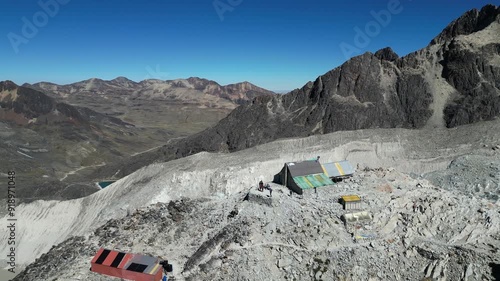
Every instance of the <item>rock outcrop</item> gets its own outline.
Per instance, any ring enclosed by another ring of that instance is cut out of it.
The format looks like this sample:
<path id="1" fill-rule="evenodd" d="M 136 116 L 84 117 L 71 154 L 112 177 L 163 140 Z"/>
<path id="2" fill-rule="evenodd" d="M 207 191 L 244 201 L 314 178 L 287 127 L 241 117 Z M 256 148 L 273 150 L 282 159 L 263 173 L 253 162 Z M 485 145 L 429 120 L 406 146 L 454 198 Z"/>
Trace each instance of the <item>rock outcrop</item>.
<path id="1" fill-rule="evenodd" d="M 499 20 L 498 16 L 500 15 L 500 7 L 493 5 L 486 5 L 480 10 L 474 9 L 467 12 L 463 15 L 451 23 L 435 38 L 430 43 L 441 43 L 452 39 L 460 35 L 468 35 L 478 31 L 482 30 L 487 27 L 492 23 Z"/>
<path id="2" fill-rule="evenodd" d="M 73 237 L 54 247 L 12 280 L 102 280 L 103 276 L 89 271 L 88 263 L 100 246 L 161 257 L 174 264 L 174 280 L 381 280 L 495 280 L 500 262 L 499 205 L 440 189 L 424 180 L 414 179 L 394 169 L 366 168 L 358 171 L 353 178 L 333 186 L 306 191 L 302 197 L 288 195 L 285 187 L 273 185 L 273 198 L 253 189 L 234 193 L 226 198 L 198 199 L 184 198 L 167 203 L 158 203 L 138 210 L 121 219 L 110 220 L 89 235 Z M 341 219 L 342 215 L 353 211 L 346 211 L 337 202 L 340 195 L 357 193 L 362 197 L 361 209 L 373 213 L 373 219 L 352 225 L 345 224 Z M 376 188 L 387 185 L 392 188 Z"/>
<path id="3" fill-rule="evenodd" d="M 500 115 L 500 35 L 500 19 L 498 6 L 487 5 L 479 11 L 473 9 L 452 23 L 425 48 L 400 58 L 388 47 L 373 54 L 367 53 L 353 58 L 302 87 L 284 95 L 257 97 L 250 103 L 237 108 L 215 126 L 197 134 L 167 145 L 156 151 L 131 159 L 126 168 L 104 167 L 98 175 L 111 175 L 124 176 L 143 166 L 156 161 L 167 161 L 203 151 L 236 151 L 282 138 L 299 137 L 345 130 L 354 130 L 368 128 L 395 128 L 452 127 L 495 118 Z"/>

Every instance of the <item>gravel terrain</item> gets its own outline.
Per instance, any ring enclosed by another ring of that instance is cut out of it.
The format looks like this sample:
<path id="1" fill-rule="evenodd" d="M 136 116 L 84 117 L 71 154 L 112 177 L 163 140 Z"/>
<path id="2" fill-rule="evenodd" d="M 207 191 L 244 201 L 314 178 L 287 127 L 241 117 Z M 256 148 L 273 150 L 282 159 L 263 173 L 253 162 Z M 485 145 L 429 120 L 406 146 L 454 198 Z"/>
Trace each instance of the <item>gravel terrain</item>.
<path id="1" fill-rule="evenodd" d="M 273 196 L 269 197 L 267 192 L 260 192 L 253 188 L 233 194 L 225 198 L 195 199 L 184 198 L 166 203 L 158 203 L 139 210 L 121 219 L 111 220 L 88 236 L 71 238 L 42 256 L 15 280 L 109 280 L 88 270 L 89 261 L 100 246 L 168 258 L 174 265 L 174 280 L 423 280 L 427 277 L 437 280 L 494 280 L 500 265 L 500 206 L 490 201 L 441 190 L 425 180 L 419 181 L 393 169 L 363 169 L 352 178 L 336 185 L 307 191 L 303 196 L 290 196 L 285 188 L 273 184 Z M 338 202 L 339 196 L 353 193 L 360 195 L 363 200 L 362 209 L 372 213 L 374 219 L 353 225 L 345 225 L 341 218 L 346 212 Z"/>
<path id="2" fill-rule="evenodd" d="M 499 264 L 499 200 L 465 187 L 441 186 L 425 178 L 438 170 L 444 176 L 462 158 L 483 160 L 475 162 L 477 171 L 490 170 L 500 151 L 493 149 L 500 138 L 500 119 L 449 129 L 408 130 L 404 129 L 381 129 L 341 132 L 299 139 L 282 140 L 234 153 L 201 153 L 171 162 L 154 164 L 139 170 L 103 190 L 84 198 L 66 201 L 38 201 L 18 206 L 17 251 L 19 265 L 24 267 L 33 262 L 16 280 L 108 280 L 88 272 L 89 260 L 99 246 L 103 246 L 168 257 L 175 265 L 175 277 L 180 280 L 235 280 L 268 280 L 265 276 L 273 276 L 273 280 L 287 279 L 310 280 L 312 274 L 316 280 L 418 280 L 428 276 L 443 280 L 493 280 L 493 268 Z M 308 190 L 303 197 L 288 196 L 288 191 L 274 184 L 273 198 L 251 189 L 261 178 L 268 183 L 280 170 L 284 162 L 314 158 L 319 154 L 324 162 L 347 159 L 358 169 L 353 178 L 330 187 L 318 189 L 318 194 Z M 337 202 L 339 195 L 358 194 L 363 198 L 363 209 L 372 213 L 373 219 L 365 224 L 345 227 L 340 217 L 345 213 Z M 372 237 L 369 241 L 358 241 L 357 236 Z M 2 257 L 6 255 L 7 248 L 1 248 Z M 466 179 L 475 182 L 475 176 Z"/>

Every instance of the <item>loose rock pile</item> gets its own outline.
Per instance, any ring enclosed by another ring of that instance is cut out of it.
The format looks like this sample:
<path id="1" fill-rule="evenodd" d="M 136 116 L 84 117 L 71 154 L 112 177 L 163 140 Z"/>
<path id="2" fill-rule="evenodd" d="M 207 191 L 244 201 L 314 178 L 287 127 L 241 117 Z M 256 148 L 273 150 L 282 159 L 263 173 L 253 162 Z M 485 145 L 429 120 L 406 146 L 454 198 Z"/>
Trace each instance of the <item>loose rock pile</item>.
<path id="1" fill-rule="evenodd" d="M 496 154 L 488 157 L 476 155 L 468 155 L 460 157 L 450 163 L 448 169 L 427 174 L 424 176 L 436 185 L 448 190 L 459 191 L 466 194 L 489 199 L 493 202 L 500 198 L 500 154 Z"/>
<path id="2" fill-rule="evenodd" d="M 183 199 L 165 204 L 159 203 L 137 211 L 123 219 L 110 221 L 90 236 L 73 238 L 54 248 L 26 269 L 16 280 L 108 280 L 104 277 L 88 271 L 89 263 L 95 251 L 101 246 L 166 258 L 174 264 L 175 280 L 493 280 L 500 263 L 500 203 L 440 189 L 426 180 L 418 180 L 392 169 L 364 169 L 349 179 L 332 186 L 305 191 L 304 196 L 292 195 L 283 187 L 272 184 L 273 196 L 268 198 L 268 192 L 258 192 L 255 188 L 220 199 Z M 358 193 L 363 200 L 362 207 L 373 214 L 373 220 L 362 224 L 362 229 L 374 235 L 374 239 L 358 240 L 340 218 L 346 212 L 338 202 L 340 195 Z"/>

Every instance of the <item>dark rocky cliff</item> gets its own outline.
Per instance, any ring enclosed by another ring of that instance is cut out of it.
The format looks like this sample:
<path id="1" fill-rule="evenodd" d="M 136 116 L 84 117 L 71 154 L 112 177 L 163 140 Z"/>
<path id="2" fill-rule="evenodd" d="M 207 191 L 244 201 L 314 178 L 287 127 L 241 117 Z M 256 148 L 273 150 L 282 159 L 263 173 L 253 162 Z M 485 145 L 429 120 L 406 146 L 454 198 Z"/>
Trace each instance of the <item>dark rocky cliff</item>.
<path id="1" fill-rule="evenodd" d="M 282 138 L 322 134 L 342 130 L 401 127 L 418 129 L 426 126 L 439 127 L 451 127 L 494 118 L 500 114 L 500 11 L 499 7 L 488 5 L 482 9 L 469 11 L 449 25 L 425 48 L 400 58 L 389 48 L 355 57 L 304 86 L 285 95 L 256 97 L 250 104 L 242 105 L 212 128 L 177 142 L 173 142 L 157 151 L 140 155 L 131 160 L 126 167 L 121 169 L 119 176 L 123 176 L 153 161 L 166 161 L 204 151 L 236 151 Z M 486 39 L 487 34 L 494 34 Z"/>

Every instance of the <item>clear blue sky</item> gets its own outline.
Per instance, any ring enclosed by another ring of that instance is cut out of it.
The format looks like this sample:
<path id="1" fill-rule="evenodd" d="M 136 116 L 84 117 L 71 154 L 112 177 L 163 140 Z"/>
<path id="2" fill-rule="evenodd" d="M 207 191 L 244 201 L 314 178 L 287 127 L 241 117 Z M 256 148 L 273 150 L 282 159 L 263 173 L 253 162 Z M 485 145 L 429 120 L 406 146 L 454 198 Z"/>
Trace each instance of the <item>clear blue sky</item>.
<path id="1" fill-rule="evenodd" d="M 211 79 L 223 84 L 247 81 L 272 90 L 290 90 L 299 87 L 343 63 L 347 57 L 390 46 L 401 56 L 424 47 L 451 21 L 470 9 L 479 8 L 488 3 L 499 5 L 498 1 L 399 0 L 399 5 L 389 9 L 388 5 L 396 5 L 398 0 L 317 0 L 313 1 L 299 0 L 126 0 L 4 0 L 0 5 L 0 80 L 12 80 L 17 83 L 47 81 L 64 84 L 95 77 L 105 79 L 124 76 L 136 81 L 148 78 L 156 78 L 165 80 L 195 76 Z M 383 10 L 392 12 L 390 21 L 374 24 L 373 14 Z M 355 41 L 357 27 L 361 30 L 370 27 L 368 41 Z M 356 52 L 347 51 L 341 46 L 353 46 Z M 47 3 L 45 10 L 40 4 Z"/>

